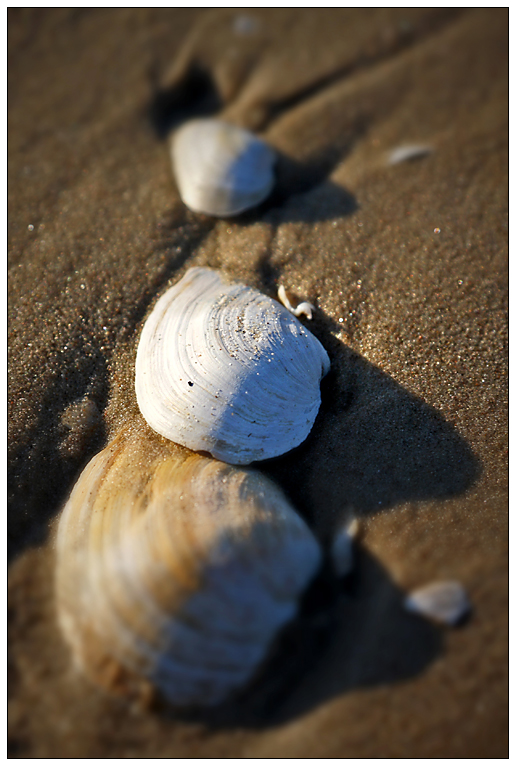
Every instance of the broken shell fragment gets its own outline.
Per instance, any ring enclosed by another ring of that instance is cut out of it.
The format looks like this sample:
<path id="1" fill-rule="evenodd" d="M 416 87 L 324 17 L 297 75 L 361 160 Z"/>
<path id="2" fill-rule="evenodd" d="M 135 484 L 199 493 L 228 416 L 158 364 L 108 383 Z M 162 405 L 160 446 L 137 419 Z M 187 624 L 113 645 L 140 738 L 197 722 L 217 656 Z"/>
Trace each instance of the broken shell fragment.
<path id="1" fill-rule="evenodd" d="M 453 626 L 460 622 L 468 613 L 471 607 L 468 597 L 462 585 L 455 581 L 445 581 L 432 583 L 411 592 L 405 600 L 404 605 L 406 610 L 429 618 L 441 623 Z"/>
<path id="2" fill-rule="evenodd" d="M 394 165 L 415 160 L 424 158 L 434 151 L 432 147 L 428 145 L 402 145 L 390 151 L 387 160 L 387 164 Z"/>
<path id="3" fill-rule="evenodd" d="M 220 217 L 233 216 L 257 205 L 268 196 L 274 184 L 273 168 L 276 156 L 272 148 L 249 131 L 216 119 L 196 119 L 185 124 L 173 135 L 171 149 L 172 164 L 179 192 L 184 204 L 193 211 Z"/>
<path id="4" fill-rule="evenodd" d="M 350 520 L 347 524 L 341 527 L 334 536 L 330 550 L 330 555 L 332 564 L 337 577 L 345 577 L 353 570 L 354 564 L 354 554 L 353 550 L 355 541 L 359 531 L 359 520 L 355 518 Z"/>
<path id="5" fill-rule="evenodd" d="M 315 307 L 310 303 L 306 301 L 300 303 L 294 308 L 289 300 L 283 285 L 280 285 L 278 289 L 278 297 L 280 301 L 294 316 L 299 317 L 304 315 L 307 319 L 311 320 Z"/>
<path id="6" fill-rule="evenodd" d="M 138 405 L 148 424 L 165 437 L 196 451 L 205 451 L 225 462 L 240 465 L 281 455 L 303 442 L 310 432 L 320 406 L 320 380 L 329 371 L 330 361 L 320 342 L 290 313 L 276 301 L 247 286 L 231 283 L 214 270 L 193 268 L 160 298 L 144 326 L 137 351 L 135 383 Z"/>
<path id="7" fill-rule="evenodd" d="M 154 435 L 125 432 L 88 463 L 64 508 L 58 529 L 56 583 L 59 622 L 79 668 L 94 682 L 115 692 L 141 698 L 154 688 L 175 706 L 214 705 L 248 682 L 264 659 L 277 631 L 295 615 L 298 599 L 322 561 L 319 546 L 309 529 L 273 483 L 255 471 L 238 469 L 188 451 Z"/>

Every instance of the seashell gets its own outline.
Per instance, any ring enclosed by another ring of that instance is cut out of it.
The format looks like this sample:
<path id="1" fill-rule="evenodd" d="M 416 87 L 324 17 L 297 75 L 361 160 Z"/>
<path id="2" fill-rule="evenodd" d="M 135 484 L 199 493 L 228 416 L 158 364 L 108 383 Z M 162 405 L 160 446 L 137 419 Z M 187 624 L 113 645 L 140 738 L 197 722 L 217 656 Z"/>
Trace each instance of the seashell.
<path id="1" fill-rule="evenodd" d="M 220 217 L 233 216 L 257 205 L 268 196 L 274 184 L 273 166 L 276 156 L 272 148 L 249 131 L 216 119 L 196 119 L 185 124 L 174 134 L 171 147 L 172 163 L 180 196 L 186 206 L 193 211 Z"/>
<path id="2" fill-rule="evenodd" d="M 142 699 L 155 689 L 175 706 L 215 705 L 248 682 L 264 659 L 278 630 L 294 616 L 299 596 L 318 569 L 321 559 L 320 548 L 309 529 L 289 504 L 279 488 L 256 471 L 235 468 L 188 451 L 153 435 L 125 432 L 90 461 L 82 473 L 64 509 L 58 526 L 56 583 L 59 622 L 78 666 L 90 679 L 111 691 Z"/>
<path id="3" fill-rule="evenodd" d="M 418 159 L 420 159 L 430 154 L 434 151 L 432 147 L 427 145 L 402 145 L 390 151 L 386 164 L 393 165 Z"/>
<path id="4" fill-rule="evenodd" d="M 360 528 L 358 519 L 354 518 L 349 521 L 346 525 L 341 527 L 334 536 L 330 550 L 330 555 L 332 564 L 337 577 L 345 577 L 353 570 L 354 562 L 353 547 Z"/>
<path id="5" fill-rule="evenodd" d="M 233 19 L 232 29 L 235 34 L 239 36 L 248 36 L 256 34 L 260 29 L 261 25 L 259 20 L 251 16 L 243 14 L 240 14 Z"/>
<path id="6" fill-rule="evenodd" d="M 327 353 L 319 342 L 298 320 L 276 301 L 247 286 L 231 283 L 214 270 L 193 268 L 160 298 L 144 326 L 137 351 L 135 383 L 138 404 L 147 423 L 160 434 L 195 451 L 205 451 L 225 462 L 240 465 L 281 455 L 303 442 L 311 430 L 320 406 L 320 380 L 329 371 L 330 363 Z"/>
<path id="7" fill-rule="evenodd" d="M 462 585 L 454 581 L 445 581 L 432 583 L 411 592 L 405 600 L 404 605 L 406 610 L 429 618 L 443 624 L 456 625 L 467 615 L 471 608 L 470 602 Z"/>
<path id="8" fill-rule="evenodd" d="M 288 311 L 292 313 L 294 316 L 299 317 L 303 315 L 310 320 L 312 319 L 313 311 L 315 311 L 315 307 L 310 303 L 306 301 L 300 302 L 294 309 L 287 296 L 284 286 L 280 285 L 278 288 L 278 298 Z"/>

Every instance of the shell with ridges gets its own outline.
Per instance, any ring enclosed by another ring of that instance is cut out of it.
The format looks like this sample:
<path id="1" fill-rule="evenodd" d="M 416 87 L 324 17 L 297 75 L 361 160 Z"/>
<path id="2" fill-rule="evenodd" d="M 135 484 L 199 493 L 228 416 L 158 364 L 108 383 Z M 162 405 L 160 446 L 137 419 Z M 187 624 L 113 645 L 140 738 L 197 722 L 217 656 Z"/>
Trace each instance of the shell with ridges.
<path id="1" fill-rule="evenodd" d="M 329 357 L 319 341 L 290 313 L 276 301 L 247 286 L 231 283 L 214 270 L 193 268 L 161 297 L 144 325 L 137 353 L 135 386 L 139 407 L 148 424 L 160 434 L 193 450 L 204 451 L 225 462 L 242 465 L 283 454 L 303 442 L 311 430 L 320 406 L 320 380 L 330 369 Z"/>
<path id="2" fill-rule="evenodd" d="M 124 432 L 90 462 L 80 477 L 63 512 L 58 529 L 56 582 L 59 621 L 79 666 L 92 680 L 115 691 L 137 696 L 149 685 L 158 689 L 174 705 L 209 705 L 220 701 L 247 682 L 263 660 L 276 633 L 295 613 L 298 598 L 318 568 L 321 557 L 317 541 L 278 488 L 256 471 L 238 469 L 188 451 L 154 435 Z"/>
<path id="3" fill-rule="evenodd" d="M 248 131 L 217 119 L 196 119 L 185 124 L 174 134 L 171 147 L 172 163 L 181 199 L 193 211 L 221 217 L 235 215 L 259 204 L 268 196 L 274 184 L 273 166 L 275 161 L 275 153 L 268 145 Z"/>

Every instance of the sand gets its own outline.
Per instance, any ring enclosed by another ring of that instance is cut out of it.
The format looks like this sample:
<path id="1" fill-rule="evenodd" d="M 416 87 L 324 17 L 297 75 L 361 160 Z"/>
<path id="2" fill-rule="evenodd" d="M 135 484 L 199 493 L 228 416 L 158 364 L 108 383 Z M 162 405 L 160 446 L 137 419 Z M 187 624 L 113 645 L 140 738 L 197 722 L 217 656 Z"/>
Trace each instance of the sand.
<path id="1" fill-rule="evenodd" d="M 396 757 L 507 758 L 507 663 L 507 304 L 507 83 L 508 15 L 506 10 L 384 9 L 371 10 L 9 9 L 9 736 L 11 757 Z M 331 356 L 332 371 L 323 384 L 323 404 L 312 433 L 302 447 L 261 467 L 282 486 L 327 550 L 339 524 L 352 515 L 361 519 L 355 571 L 348 582 L 322 575 L 264 674 L 239 704 L 195 718 L 128 704 L 93 687 L 76 673 L 56 622 L 53 592 L 55 527 L 63 504 L 84 464 L 126 424 L 144 430 L 133 392 L 134 357 L 143 321 L 159 295 L 193 265 L 210 265 L 273 296 L 281 282 L 294 297 L 311 301 L 318 308 L 310 327 Z M 267 203 L 235 220 L 218 220 L 190 212 L 182 205 L 171 173 L 166 134 L 187 118 L 214 113 L 260 132 L 280 153 L 277 190 Z M 402 611 L 406 591 L 442 578 L 462 582 L 474 606 L 470 618 L 458 629 L 445 629 Z M 433 149 L 418 159 L 389 165 L 389 151 L 411 143 Z"/>

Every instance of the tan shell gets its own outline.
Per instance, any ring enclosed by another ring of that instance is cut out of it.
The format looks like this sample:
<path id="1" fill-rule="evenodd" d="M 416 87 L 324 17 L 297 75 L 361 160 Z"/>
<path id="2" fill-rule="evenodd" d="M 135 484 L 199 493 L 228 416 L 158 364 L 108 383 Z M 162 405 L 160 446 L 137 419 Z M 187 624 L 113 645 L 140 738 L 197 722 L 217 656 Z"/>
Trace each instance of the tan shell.
<path id="1" fill-rule="evenodd" d="M 258 472 L 238 469 L 195 454 L 153 435 L 123 433 L 92 460 L 79 478 L 60 520 L 57 539 L 57 603 L 60 624 L 78 665 L 92 679 L 108 689 L 135 696 L 151 686 L 176 706 L 207 705 L 219 702 L 248 681 L 263 660 L 276 633 L 295 614 L 298 598 L 320 565 L 320 547 L 306 525 L 289 504 L 279 489 Z"/>

